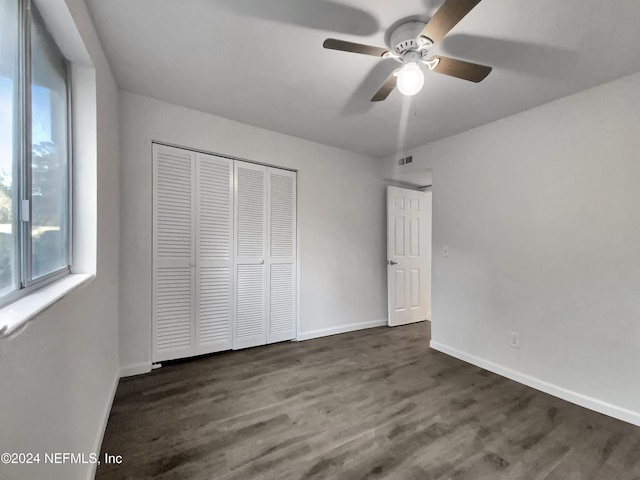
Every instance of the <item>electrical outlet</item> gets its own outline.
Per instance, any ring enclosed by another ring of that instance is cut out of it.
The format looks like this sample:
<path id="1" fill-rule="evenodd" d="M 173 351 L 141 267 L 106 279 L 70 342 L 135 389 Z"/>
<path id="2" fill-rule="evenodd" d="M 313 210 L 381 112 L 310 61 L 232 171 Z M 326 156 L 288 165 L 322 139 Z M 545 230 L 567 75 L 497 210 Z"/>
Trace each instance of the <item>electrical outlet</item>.
<path id="1" fill-rule="evenodd" d="M 444 257 L 448 257 L 449 255 L 449 250 L 448 246 L 445 245 L 443 248 L 442 253 Z"/>
<path id="2" fill-rule="evenodd" d="M 520 340 L 519 333 L 515 332 L 510 332 L 509 337 L 509 346 L 512 348 L 519 349 L 520 347 Z"/>

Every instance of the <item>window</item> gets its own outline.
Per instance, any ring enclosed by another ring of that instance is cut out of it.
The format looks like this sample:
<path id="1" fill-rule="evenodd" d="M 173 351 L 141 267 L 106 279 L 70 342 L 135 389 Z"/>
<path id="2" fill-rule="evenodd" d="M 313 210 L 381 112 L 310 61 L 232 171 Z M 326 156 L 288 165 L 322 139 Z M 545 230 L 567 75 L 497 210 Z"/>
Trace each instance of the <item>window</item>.
<path id="1" fill-rule="evenodd" d="M 0 306 L 47 282 L 70 273 L 70 184 L 68 71 L 66 62 L 47 30 L 35 7 L 27 0 L 0 0 Z"/>

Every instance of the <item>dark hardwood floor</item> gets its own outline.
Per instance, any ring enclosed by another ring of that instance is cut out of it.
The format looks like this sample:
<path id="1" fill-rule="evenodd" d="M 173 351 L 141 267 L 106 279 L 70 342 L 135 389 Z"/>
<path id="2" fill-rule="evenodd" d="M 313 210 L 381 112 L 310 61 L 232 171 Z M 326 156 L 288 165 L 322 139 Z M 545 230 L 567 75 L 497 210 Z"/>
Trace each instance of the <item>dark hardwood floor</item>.
<path id="1" fill-rule="evenodd" d="M 103 452 L 124 456 L 123 465 L 100 465 L 97 480 L 154 479 L 224 480 L 271 479 L 461 479 L 612 480 L 640 479 L 640 429 L 565 402 L 429 349 L 429 323 L 393 328 L 384 327 L 297 343 L 287 343 L 216 355 L 169 365 L 148 375 L 123 380 L 119 386 L 103 444 Z"/>

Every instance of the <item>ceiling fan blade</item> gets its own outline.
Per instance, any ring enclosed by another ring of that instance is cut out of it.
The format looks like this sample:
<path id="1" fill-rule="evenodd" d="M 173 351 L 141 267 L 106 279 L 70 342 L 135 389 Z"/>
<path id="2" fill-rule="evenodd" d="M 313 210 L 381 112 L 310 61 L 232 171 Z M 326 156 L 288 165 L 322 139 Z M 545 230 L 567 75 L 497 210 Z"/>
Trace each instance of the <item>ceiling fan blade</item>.
<path id="1" fill-rule="evenodd" d="M 432 70 L 438 73 L 459 78 L 465 80 L 477 83 L 483 80 L 492 71 L 492 67 L 485 66 L 468 62 L 447 57 L 435 56 L 429 59 L 429 63 L 435 60 L 439 61 L 437 64 Z"/>
<path id="2" fill-rule="evenodd" d="M 324 48 L 342 51 L 381 57 L 387 52 L 389 51 L 388 49 L 350 42 L 331 38 L 324 40 L 323 46 Z"/>
<path id="3" fill-rule="evenodd" d="M 441 41 L 444 36 L 474 8 L 482 0 L 446 0 L 439 10 L 434 15 L 421 32 L 418 37 L 427 37 L 435 43 Z"/>
<path id="4" fill-rule="evenodd" d="M 397 82 L 397 77 L 394 71 L 385 81 L 378 91 L 371 100 L 373 102 L 379 102 L 385 100 L 393 90 L 396 86 Z"/>

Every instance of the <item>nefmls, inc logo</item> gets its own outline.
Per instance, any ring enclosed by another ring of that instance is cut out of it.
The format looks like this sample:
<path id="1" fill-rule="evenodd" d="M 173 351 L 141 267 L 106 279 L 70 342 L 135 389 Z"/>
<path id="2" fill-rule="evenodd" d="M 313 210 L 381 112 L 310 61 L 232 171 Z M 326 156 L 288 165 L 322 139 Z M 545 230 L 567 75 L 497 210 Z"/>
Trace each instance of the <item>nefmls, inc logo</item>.
<path id="1" fill-rule="evenodd" d="M 84 454 L 86 453 L 79 453 L 59 452 L 57 453 L 45 453 L 45 463 L 52 464 L 96 464 L 99 460 L 98 454 L 94 453 Z"/>

